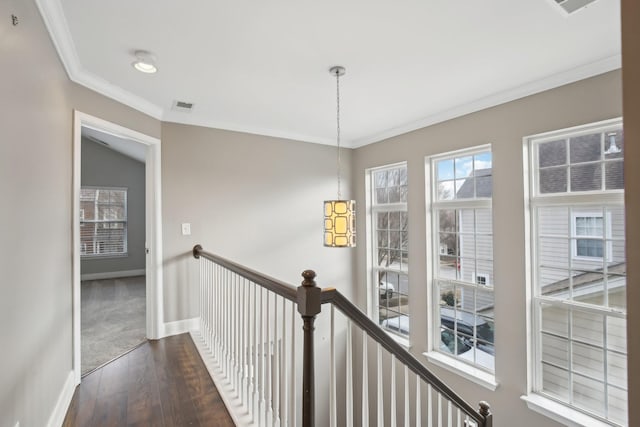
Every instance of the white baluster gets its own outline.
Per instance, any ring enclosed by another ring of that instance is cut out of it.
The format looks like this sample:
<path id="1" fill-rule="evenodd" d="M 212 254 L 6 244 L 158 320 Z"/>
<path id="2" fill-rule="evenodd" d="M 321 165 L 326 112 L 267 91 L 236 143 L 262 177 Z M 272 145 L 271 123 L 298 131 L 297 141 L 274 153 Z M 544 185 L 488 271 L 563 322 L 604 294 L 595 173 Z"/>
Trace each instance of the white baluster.
<path id="1" fill-rule="evenodd" d="M 237 391 L 236 393 L 241 402 L 243 397 L 242 386 L 243 361 L 242 352 L 242 344 L 243 330 L 242 326 L 243 322 L 243 301 L 241 298 L 241 278 L 237 274 L 236 279 L 237 323 L 236 352 L 236 375 Z"/>
<path id="2" fill-rule="evenodd" d="M 365 331 L 362 331 L 362 398 L 362 426 L 369 426 L 369 407 L 368 384 L 368 356 L 367 335 Z"/>
<path id="3" fill-rule="evenodd" d="M 246 291 L 246 279 L 242 278 L 240 284 L 241 303 L 240 307 L 241 313 L 241 326 L 240 349 L 240 356 L 241 364 L 240 362 L 241 394 L 241 403 L 246 406 L 246 372 L 247 366 L 246 349 L 247 343 L 246 338 L 247 314 L 247 307 L 248 301 Z"/>
<path id="4" fill-rule="evenodd" d="M 256 423 L 258 419 L 259 409 L 259 376 L 258 378 L 259 370 L 259 327 L 261 320 L 259 316 L 258 295 L 260 289 L 254 282 L 253 287 L 253 315 L 254 321 L 253 330 L 253 345 L 254 361 L 252 377 L 253 399 L 252 423 Z"/>
<path id="5" fill-rule="evenodd" d="M 281 341 L 279 324 L 278 319 L 279 319 L 278 300 L 281 299 L 283 303 L 282 308 L 282 316 L 284 316 L 284 298 L 278 296 L 274 294 L 274 329 L 275 333 L 274 344 L 274 367 L 275 371 L 274 378 L 274 426 L 279 427 L 280 425 L 280 414 L 281 372 Z M 284 324 L 284 319 L 281 320 Z"/>
<path id="6" fill-rule="evenodd" d="M 352 331 L 351 322 L 347 319 L 346 330 L 346 371 L 346 418 L 346 427 L 352 427 L 353 425 L 353 357 Z"/>
<path id="7" fill-rule="evenodd" d="M 261 321 L 260 330 L 260 370 L 261 374 L 260 385 L 260 407 L 259 414 L 260 426 L 265 426 L 266 403 L 265 396 L 266 392 L 265 388 L 266 380 L 266 368 L 265 345 L 265 341 L 266 333 L 265 329 L 266 325 L 264 313 L 265 313 L 264 306 L 264 289 L 260 286 L 260 317 Z"/>
<path id="8" fill-rule="evenodd" d="M 409 392 L 409 370 L 407 364 L 404 367 L 404 383 L 405 387 L 404 392 L 404 427 L 410 427 L 410 415 Z"/>
<path id="9" fill-rule="evenodd" d="M 266 347 L 267 345 L 266 358 L 267 370 L 266 374 L 267 380 L 266 386 L 267 388 L 267 395 L 266 404 L 267 410 L 266 419 L 268 420 L 267 425 L 272 425 L 273 417 L 273 411 L 272 407 L 273 403 L 272 394 L 273 390 L 272 371 L 272 356 L 273 342 L 271 322 L 271 297 L 270 299 L 271 292 L 267 290 L 266 297 L 266 307 L 267 305 L 266 314 L 267 340 Z"/>
<path id="10" fill-rule="evenodd" d="M 231 381 L 233 389 L 236 393 L 237 398 L 237 361 L 236 344 L 238 335 L 237 322 L 237 315 L 238 307 L 236 295 L 236 274 L 232 272 L 230 275 L 230 296 L 231 300 L 230 304 L 231 312 L 231 338 L 230 342 L 231 364 Z"/>
<path id="11" fill-rule="evenodd" d="M 225 377 L 229 380 L 229 350 L 230 328 L 230 320 L 229 293 L 228 278 L 229 274 L 228 270 L 224 270 L 223 279 L 222 283 L 221 283 L 224 295 L 223 297 L 224 305 L 224 311 L 223 316 L 224 322 L 224 326 L 223 330 L 224 334 L 224 355 Z"/>
<path id="12" fill-rule="evenodd" d="M 460 409 L 458 407 L 457 414 L 457 427 L 462 427 L 462 413 Z"/>
<path id="13" fill-rule="evenodd" d="M 329 389 L 330 397 L 330 427 L 337 427 L 337 422 L 336 379 L 336 369 L 335 334 L 335 310 L 333 304 L 331 304 L 330 315 L 330 391 Z"/>
<path id="14" fill-rule="evenodd" d="M 433 421 L 433 406 L 432 402 L 433 398 L 432 388 L 430 384 L 427 384 L 427 406 L 428 424 L 427 422 L 428 427 L 432 427 Z"/>
<path id="15" fill-rule="evenodd" d="M 421 427 L 422 423 L 421 408 L 422 404 L 421 403 L 421 381 L 420 376 L 416 375 L 416 419 L 415 426 L 417 427 Z"/>
<path id="16" fill-rule="evenodd" d="M 297 396 L 296 391 L 296 382 L 297 372 L 295 354 L 296 354 L 295 335 L 296 331 L 295 327 L 296 323 L 296 303 L 291 303 L 291 353 L 290 357 L 291 361 L 290 388 L 290 411 L 291 409 L 290 422 L 291 426 L 297 427 L 297 409 L 296 400 Z"/>
<path id="17" fill-rule="evenodd" d="M 382 354 L 382 349 L 380 344 L 378 342 L 377 347 L 377 427 L 384 427 L 384 407 L 383 384 Z"/>
<path id="18" fill-rule="evenodd" d="M 442 397 L 440 393 L 441 392 L 437 392 L 437 421 L 438 419 L 437 424 L 438 427 L 442 427 Z"/>
<path id="19" fill-rule="evenodd" d="M 396 393 L 396 371 L 395 367 L 396 363 L 395 355 L 391 353 L 391 397 L 390 420 L 391 420 L 390 427 L 396 427 L 397 423 L 396 422 L 397 416 Z"/>
<path id="20" fill-rule="evenodd" d="M 287 317 L 286 315 L 287 301 L 283 298 L 283 311 L 282 334 L 282 371 L 281 375 L 284 380 L 282 390 L 282 421 L 281 426 L 288 427 L 289 423 L 289 391 L 288 384 L 289 386 L 288 378 L 291 374 L 291 372 L 288 368 L 287 363 L 288 351 L 287 344 L 288 346 L 286 322 Z"/>

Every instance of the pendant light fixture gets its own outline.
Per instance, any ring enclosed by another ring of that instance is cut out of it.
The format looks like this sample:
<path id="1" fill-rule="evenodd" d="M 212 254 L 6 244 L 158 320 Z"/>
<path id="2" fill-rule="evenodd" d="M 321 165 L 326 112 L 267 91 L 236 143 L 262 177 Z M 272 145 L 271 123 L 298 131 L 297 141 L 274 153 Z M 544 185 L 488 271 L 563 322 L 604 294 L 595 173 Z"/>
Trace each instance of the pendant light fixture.
<path id="1" fill-rule="evenodd" d="M 355 200 L 343 200 L 341 192 L 341 163 L 340 140 L 340 89 L 339 78 L 345 74 L 345 68 L 341 66 L 334 66 L 329 71 L 336 79 L 337 117 L 337 171 L 338 191 L 336 200 L 328 200 L 324 201 L 324 246 L 331 247 L 356 247 L 355 209 Z"/>

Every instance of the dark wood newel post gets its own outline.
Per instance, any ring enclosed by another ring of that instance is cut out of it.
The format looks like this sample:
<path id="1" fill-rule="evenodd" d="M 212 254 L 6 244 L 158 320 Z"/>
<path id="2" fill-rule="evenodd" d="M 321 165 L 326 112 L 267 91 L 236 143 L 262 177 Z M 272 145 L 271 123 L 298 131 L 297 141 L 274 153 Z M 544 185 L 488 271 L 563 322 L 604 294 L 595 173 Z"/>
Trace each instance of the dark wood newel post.
<path id="1" fill-rule="evenodd" d="M 492 414 L 490 409 L 490 405 L 486 401 L 483 401 L 479 402 L 479 411 L 480 415 L 482 415 L 484 419 L 484 422 L 483 427 L 492 427 L 493 425 Z"/>
<path id="2" fill-rule="evenodd" d="M 321 312 L 321 289 L 317 287 L 315 281 L 316 273 L 311 270 L 305 270 L 302 274 L 304 279 L 301 285 L 297 289 L 297 300 L 298 310 L 302 317 L 303 321 L 304 340 L 303 359 L 303 368 L 302 427 L 314 427 L 315 422 L 314 405 L 315 407 L 314 394 L 315 387 L 314 370 L 314 323 L 316 315 Z"/>

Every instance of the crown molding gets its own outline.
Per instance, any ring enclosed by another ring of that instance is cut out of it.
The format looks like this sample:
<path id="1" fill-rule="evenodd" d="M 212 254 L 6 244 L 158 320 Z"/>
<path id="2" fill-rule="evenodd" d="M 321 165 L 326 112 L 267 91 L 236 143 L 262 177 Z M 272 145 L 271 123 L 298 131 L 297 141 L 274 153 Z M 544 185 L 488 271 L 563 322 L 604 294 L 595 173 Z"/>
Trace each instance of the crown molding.
<path id="1" fill-rule="evenodd" d="M 621 68 L 621 53 L 559 73 L 501 92 L 458 106 L 394 128 L 352 141 L 347 146 L 351 148 L 357 148 L 381 141 L 462 116 L 542 92 Z"/>
<path id="2" fill-rule="evenodd" d="M 70 80 L 146 114 L 158 120 L 162 118 L 163 109 L 143 98 L 133 94 L 89 72 L 82 66 L 61 5 L 58 0 L 36 0 L 36 3 L 56 50 Z"/>

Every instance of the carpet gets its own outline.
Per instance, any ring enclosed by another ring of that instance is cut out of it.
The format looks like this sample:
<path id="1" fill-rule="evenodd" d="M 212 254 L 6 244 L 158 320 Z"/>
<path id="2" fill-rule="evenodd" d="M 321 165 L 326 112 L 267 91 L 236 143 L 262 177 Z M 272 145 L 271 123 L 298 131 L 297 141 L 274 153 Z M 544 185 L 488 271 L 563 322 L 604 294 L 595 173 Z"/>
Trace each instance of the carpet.
<path id="1" fill-rule="evenodd" d="M 146 317 L 145 276 L 123 278 L 95 280 L 81 282 L 81 368 L 82 374 L 87 373 L 133 348 L 145 340 L 146 328 Z"/>

